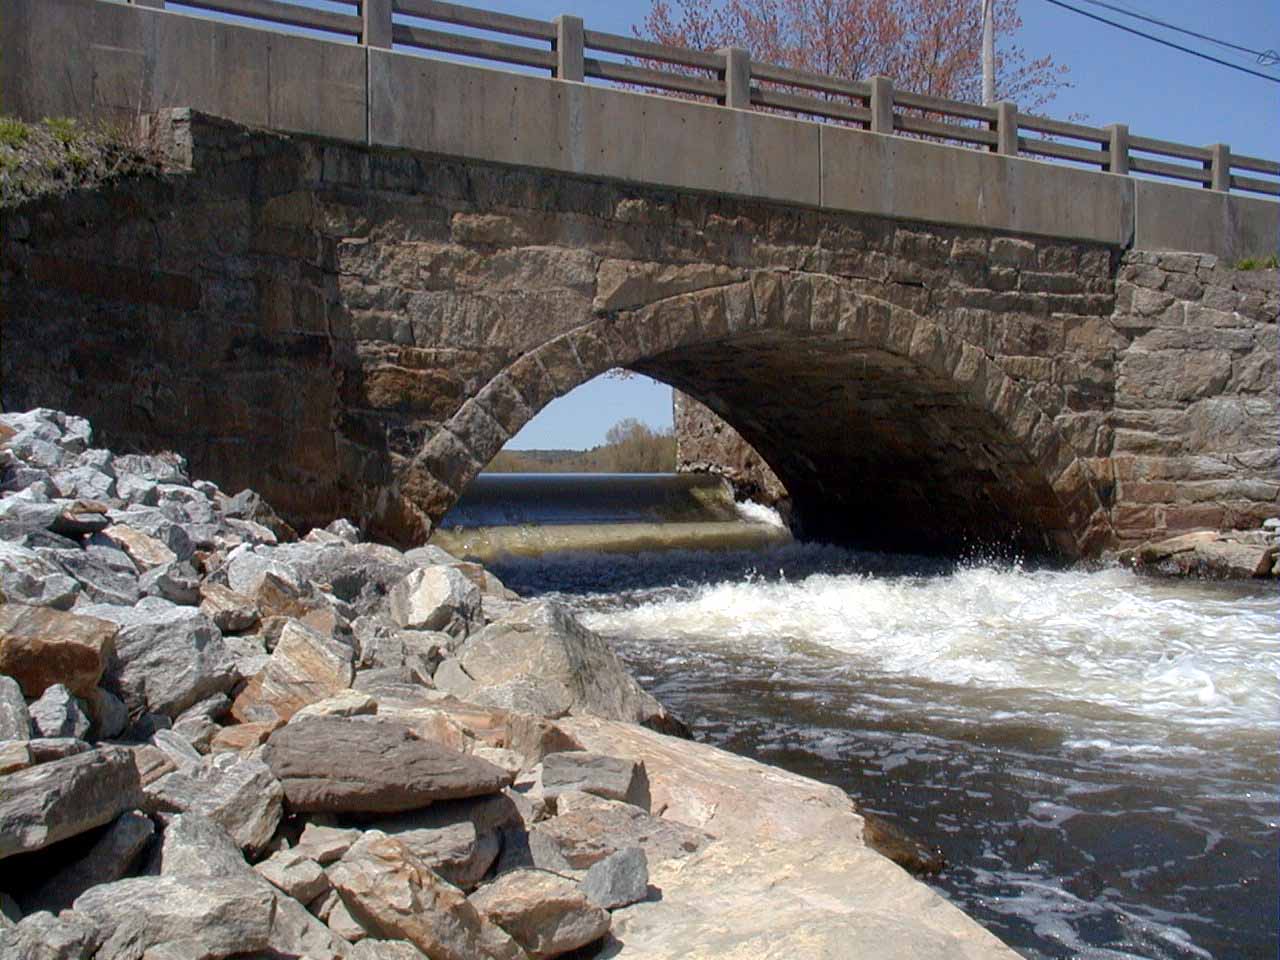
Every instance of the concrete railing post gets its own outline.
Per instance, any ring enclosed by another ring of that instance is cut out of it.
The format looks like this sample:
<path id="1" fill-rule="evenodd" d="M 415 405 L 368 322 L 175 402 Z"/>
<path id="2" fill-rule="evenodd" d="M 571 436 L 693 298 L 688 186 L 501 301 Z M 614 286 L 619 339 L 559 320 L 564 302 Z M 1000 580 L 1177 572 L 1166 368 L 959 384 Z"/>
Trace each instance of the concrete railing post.
<path id="1" fill-rule="evenodd" d="M 569 15 L 562 15 L 555 18 L 557 36 L 554 42 L 557 57 L 555 75 L 557 79 L 581 82 L 585 79 L 584 23 L 581 17 Z"/>
<path id="2" fill-rule="evenodd" d="M 1220 143 L 1209 146 L 1212 158 L 1205 164 L 1205 168 L 1210 171 L 1211 177 L 1209 188 L 1218 191 L 1228 192 L 1230 188 L 1231 151 L 1229 145 Z"/>
<path id="3" fill-rule="evenodd" d="M 392 48 L 392 0 L 361 0 L 361 11 L 363 23 L 360 41 L 363 45 L 387 49 Z"/>
<path id="4" fill-rule="evenodd" d="M 894 85 L 891 78 L 880 76 L 870 78 L 871 92 L 870 100 L 871 126 L 872 132 L 890 135 L 894 133 Z"/>
<path id="5" fill-rule="evenodd" d="M 1129 171 L 1129 130 L 1127 124 L 1111 124 L 1106 128 L 1109 132 L 1108 149 L 1109 157 L 1105 170 L 1112 173 L 1128 175 Z"/>
<path id="6" fill-rule="evenodd" d="M 133 5 L 137 5 L 155 9 L 165 9 L 165 0 L 129 0 Z"/>
<path id="7" fill-rule="evenodd" d="M 723 76 L 725 87 L 724 106 L 736 109 L 751 109 L 751 61 L 750 54 L 743 48 L 721 48 L 715 52 L 724 59 L 725 66 Z"/>
<path id="8" fill-rule="evenodd" d="M 995 106 L 997 111 L 996 128 L 997 139 L 996 152 L 1006 156 L 1017 156 L 1019 152 L 1019 132 L 1018 109 L 1016 103 L 1009 101 L 999 101 Z"/>

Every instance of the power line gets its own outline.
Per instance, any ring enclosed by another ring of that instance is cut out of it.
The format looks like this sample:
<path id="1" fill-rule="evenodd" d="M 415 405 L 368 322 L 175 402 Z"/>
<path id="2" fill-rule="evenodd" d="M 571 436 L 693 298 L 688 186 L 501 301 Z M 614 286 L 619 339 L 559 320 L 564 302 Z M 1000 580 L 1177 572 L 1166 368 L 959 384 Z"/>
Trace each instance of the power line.
<path id="1" fill-rule="evenodd" d="M 1083 2 L 1110 10 L 1160 27 L 1208 41 L 1220 46 L 1236 50 L 1257 57 L 1260 62 L 1266 59 L 1277 57 L 1275 51 L 1259 51 L 1172 24 L 1165 21 L 1130 10 L 1099 0 L 1083 0 Z"/>
<path id="2" fill-rule="evenodd" d="M 1280 78 L 1245 67 L 1163 39 L 1072 6 L 1060 0 L 1048 0 L 1046 2 L 1132 34 L 1229 68 L 1276 83 L 1280 83 Z"/>

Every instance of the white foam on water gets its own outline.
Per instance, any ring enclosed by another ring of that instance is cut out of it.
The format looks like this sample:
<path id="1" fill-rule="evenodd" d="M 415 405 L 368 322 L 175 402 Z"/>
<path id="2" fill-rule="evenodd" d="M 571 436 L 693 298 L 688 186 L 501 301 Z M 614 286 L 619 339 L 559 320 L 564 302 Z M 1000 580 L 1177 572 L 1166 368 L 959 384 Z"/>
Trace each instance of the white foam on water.
<path id="1" fill-rule="evenodd" d="M 734 507 L 740 518 L 745 522 L 763 524 L 786 529 L 786 524 L 777 510 L 754 501 L 747 500 L 735 502 Z"/>
<path id="2" fill-rule="evenodd" d="M 788 646 L 817 644 L 855 669 L 983 690 L 1029 691 L 1177 724 L 1280 729 L 1280 594 L 1230 596 L 1188 592 L 1114 568 L 1097 571 L 1027 571 L 1017 567 L 977 566 L 940 576 L 906 577 L 816 574 L 795 582 L 732 581 L 699 587 L 675 597 L 660 594 L 633 608 L 587 613 L 587 625 L 602 632 L 660 643 L 729 644 L 785 657 Z"/>

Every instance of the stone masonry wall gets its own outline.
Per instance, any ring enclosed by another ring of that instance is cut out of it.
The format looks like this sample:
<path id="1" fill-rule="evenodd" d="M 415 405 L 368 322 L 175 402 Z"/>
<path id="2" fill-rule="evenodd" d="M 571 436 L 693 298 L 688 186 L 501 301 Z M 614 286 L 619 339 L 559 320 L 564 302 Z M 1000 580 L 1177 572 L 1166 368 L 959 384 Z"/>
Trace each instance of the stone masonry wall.
<path id="1" fill-rule="evenodd" d="M 1104 246 L 989 233 L 637 186 L 256 131 L 178 111 L 165 121 L 185 170 L 0 212 L 0 367 L 5 407 L 55 406 L 94 418 L 104 442 L 118 448 L 175 448 L 226 489 L 253 485 L 301 527 L 347 513 L 385 540 L 419 541 L 505 441 L 549 401 L 616 365 L 658 376 L 710 407 L 756 448 L 791 493 L 803 530 L 819 537 L 953 548 L 985 538 L 1078 555 L 1154 529 L 1176 529 L 1212 503 L 1234 518 L 1275 513 L 1275 422 L 1275 279 L 1234 279 L 1208 260 L 1144 259 Z"/>

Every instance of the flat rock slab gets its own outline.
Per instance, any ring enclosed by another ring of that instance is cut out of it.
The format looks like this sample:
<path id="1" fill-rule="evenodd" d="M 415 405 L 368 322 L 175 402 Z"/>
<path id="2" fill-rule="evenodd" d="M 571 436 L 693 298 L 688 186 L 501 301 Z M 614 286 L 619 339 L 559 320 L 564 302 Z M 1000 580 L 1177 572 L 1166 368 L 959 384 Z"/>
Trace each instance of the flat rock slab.
<path id="1" fill-rule="evenodd" d="M 663 895 L 613 912 L 613 934 L 596 956 L 615 960 L 813 960 L 1016 960 L 1019 955 L 923 883 L 856 841 L 834 837 L 796 842 L 718 842 L 686 859 L 664 861 L 652 867 L 650 881 Z"/>
<path id="2" fill-rule="evenodd" d="M 470 900 L 480 912 L 507 932 L 522 946 L 533 960 L 544 960 L 582 947 L 603 937 L 610 930 L 610 917 L 607 911 L 587 899 L 577 883 L 547 872 L 532 870 L 517 870 L 504 874 L 472 895 Z"/>
<path id="3" fill-rule="evenodd" d="M 89 697 L 97 685 L 111 655 L 118 628 L 116 624 L 99 618 L 73 614 L 50 608 L 10 603 L 0 605 L 0 672 L 14 678 L 28 698 L 40 697 L 49 686 L 61 683 L 78 696 Z"/>
<path id="4" fill-rule="evenodd" d="M 353 678 L 354 649 L 336 637 L 311 628 L 296 620 L 285 621 L 274 650 L 264 669 L 252 678 L 235 700 L 231 713 L 240 722 L 286 722 L 302 708 L 334 696 L 347 690 Z"/>
<path id="5" fill-rule="evenodd" d="M 21 904 L 25 913 L 33 913 L 42 910 L 55 913 L 67 908 L 82 894 L 93 886 L 118 880 L 128 875 L 133 865 L 154 835 L 155 829 L 151 820 L 141 812 L 131 811 L 122 815 L 109 825 L 87 853 L 74 863 L 69 864 L 34 890 L 21 896 Z"/>
<path id="6" fill-rule="evenodd" d="M 141 783 L 132 750 L 113 747 L 82 753 L 6 775 L 0 793 L 0 858 L 35 850 L 110 822 L 122 813 L 141 804 Z"/>
<path id="7" fill-rule="evenodd" d="M 495 793 L 513 782 L 511 774 L 483 760 L 419 739 L 404 725 L 392 722 L 323 717 L 308 718 L 286 725 L 271 735 L 264 750 L 264 759 L 281 782 L 290 808 L 300 812 L 349 812 L 392 813 L 421 808 L 433 802 Z"/>

